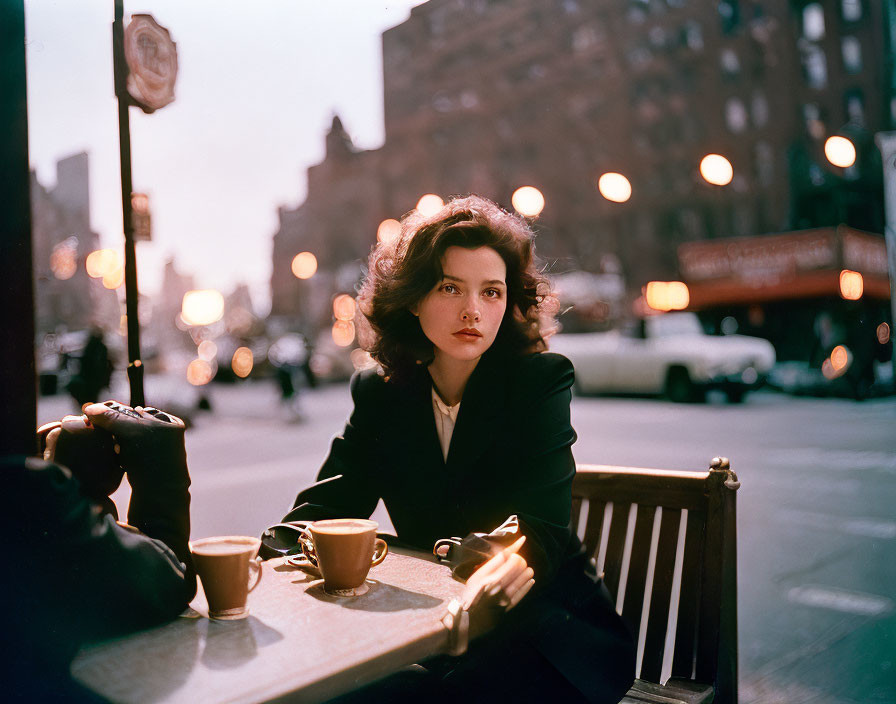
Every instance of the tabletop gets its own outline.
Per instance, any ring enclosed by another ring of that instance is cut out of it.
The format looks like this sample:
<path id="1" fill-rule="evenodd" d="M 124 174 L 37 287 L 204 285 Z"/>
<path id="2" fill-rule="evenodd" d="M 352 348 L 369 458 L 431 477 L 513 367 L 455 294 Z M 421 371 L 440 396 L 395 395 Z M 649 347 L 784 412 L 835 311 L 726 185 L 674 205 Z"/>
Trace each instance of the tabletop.
<path id="1" fill-rule="evenodd" d="M 266 561 L 259 586 L 249 595 L 250 616 L 240 621 L 214 621 L 207 618 L 207 607 L 201 588 L 191 605 L 193 611 L 166 625 L 83 648 L 70 667 L 73 677 L 92 690 L 115 702 L 260 702 L 289 695 L 289 701 L 321 701 L 356 688 L 413 663 L 448 650 L 448 631 L 440 622 L 452 597 L 459 596 L 464 586 L 452 578 L 448 568 L 405 551 L 391 549 L 383 563 L 372 568 L 368 576 L 369 591 L 361 597 L 337 598 L 324 593 L 322 581 L 286 564 L 282 558 Z"/>

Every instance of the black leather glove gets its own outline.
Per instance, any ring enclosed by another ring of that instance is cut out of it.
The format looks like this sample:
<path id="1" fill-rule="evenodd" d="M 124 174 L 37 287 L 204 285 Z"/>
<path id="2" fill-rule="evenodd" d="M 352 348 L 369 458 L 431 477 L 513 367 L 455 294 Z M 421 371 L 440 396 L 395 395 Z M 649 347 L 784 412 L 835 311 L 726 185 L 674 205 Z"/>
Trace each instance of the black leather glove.
<path id="1" fill-rule="evenodd" d="M 114 401 L 85 405 L 84 412 L 89 422 L 97 428 L 111 433 L 114 438 L 121 468 L 127 473 L 132 492 L 128 513 L 128 523 L 147 535 L 164 541 L 190 569 L 192 564 L 188 544 L 190 529 L 189 507 L 190 503 L 190 479 L 187 465 L 184 438 L 185 426 L 182 420 L 172 415 L 151 407 L 134 409 Z"/>
<path id="2" fill-rule="evenodd" d="M 109 497 L 120 485 L 123 475 L 118 456 L 114 450 L 115 442 L 111 433 L 91 425 L 85 416 L 69 415 L 58 421 L 41 426 L 37 432 L 41 451 L 44 459 L 67 467 L 78 481 L 81 494 L 102 507 L 104 511 L 118 518 L 117 509 Z"/>

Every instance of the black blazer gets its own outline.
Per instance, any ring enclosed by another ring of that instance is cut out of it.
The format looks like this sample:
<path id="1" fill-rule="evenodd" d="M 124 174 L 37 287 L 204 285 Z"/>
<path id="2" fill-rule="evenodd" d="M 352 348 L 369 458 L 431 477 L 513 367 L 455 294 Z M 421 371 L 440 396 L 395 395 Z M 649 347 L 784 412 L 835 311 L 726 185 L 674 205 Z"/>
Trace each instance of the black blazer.
<path id="1" fill-rule="evenodd" d="M 351 387 L 354 409 L 342 435 L 335 438 L 315 484 L 299 493 L 284 521 L 347 517 L 368 518 L 382 497 L 400 541 L 429 552 L 437 539 L 493 530 L 515 513 L 527 538 L 521 552 L 535 573 L 536 587 L 507 620 L 501 648 L 526 641 L 592 701 L 618 701 L 633 679 L 635 649 L 602 584 L 586 576 L 587 563 L 579 541 L 570 530 L 571 488 L 576 466 L 570 449 L 577 436 L 570 423 L 571 387 L 575 378 L 572 364 L 563 356 L 551 352 L 504 358 L 492 351 L 483 356 L 467 383 L 445 462 L 438 438 L 432 404 L 432 379 L 423 365 L 403 384 L 388 382 L 372 371 L 353 376 Z"/>
<path id="2" fill-rule="evenodd" d="M 432 379 L 423 366 L 404 386 L 387 382 L 373 371 L 354 376 L 350 385 L 355 407 L 342 435 L 335 438 L 316 484 L 298 494 L 293 509 L 283 520 L 308 520 L 333 517 L 368 517 L 382 498 L 401 542 L 429 551 L 437 539 L 496 529 L 510 514 L 518 514 L 527 542 L 521 552 L 535 571 L 536 584 L 552 580 L 570 547 L 571 483 L 576 469 L 570 447 L 577 437 L 570 423 L 570 390 L 574 376 L 571 362 L 559 355 L 546 353 L 508 359 L 484 356 L 470 378 L 461 403 L 446 462 L 437 435 L 431 397 Z"/>

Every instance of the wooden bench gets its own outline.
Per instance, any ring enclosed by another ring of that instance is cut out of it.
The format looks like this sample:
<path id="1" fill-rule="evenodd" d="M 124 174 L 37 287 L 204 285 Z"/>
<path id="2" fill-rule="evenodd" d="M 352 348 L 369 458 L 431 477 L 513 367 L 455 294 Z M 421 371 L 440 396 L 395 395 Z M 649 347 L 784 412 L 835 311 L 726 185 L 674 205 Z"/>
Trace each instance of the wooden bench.
<path id="1" fill-rule="evenodd" d="M 725 704 L 737 703 L 736 493 L 739 483 L 726 458 L 714 458 L 708 471 L 692 472 L 578 464 L 573 486 L 573 527 L 591 553 L 616 604 L 617 609 L 637 639 L 636 681 L 623 703 L 653 702 L 662 704 L 715 702 Z"/>

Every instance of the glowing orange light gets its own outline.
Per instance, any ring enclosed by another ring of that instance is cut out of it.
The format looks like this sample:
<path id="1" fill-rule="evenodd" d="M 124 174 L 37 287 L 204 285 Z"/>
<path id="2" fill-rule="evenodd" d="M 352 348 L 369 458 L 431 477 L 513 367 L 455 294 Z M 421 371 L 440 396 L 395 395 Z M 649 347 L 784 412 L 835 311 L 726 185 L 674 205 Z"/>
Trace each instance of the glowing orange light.
<path id="1" fill-rule="evenodd" d="M 877 327 L 876 331 L 876 335 L 879 343 L 883 345 L 888 343 L 890 339 L 890 327 L 885 321 Z"/>
<path id="2" fill-rule="evenodd" d="M 331 332 L 333 341 L 337 346 L 344 347 L 350 346 L 354 340 L 355 334 L 354 324 L 350 321 L 337 320 L 334 324 Z"/>
<path id="3" fill-rule="evenodd" d="M 827 139 L 824 145 L 824 153 L 829 162 L 834 165 L 843 168 L 847 168 L 853 165 L 856 159 L 856 150 L 854 145 L 849 139 L 839 136 L 832 136 Z"/>
<path id="4" fill-rule="evenodd" d="M 821 370 L 823 375 L 826 379 L 831 380 L 838 377 L 839 375 L 832 365 L 830 358 L 826 358 L 822 364 Z"/>
<path id="5" fill-rule="evenodd" d="M 844 370 L 849 361 L 849 354 L 846 348 L 841 345 L 837 345 L 832 351 L 830 357 L 832 367 L 836 371 Z"/>
<path id="6" fill-rule="evenodd" d="M 194 359 L 188 365 L 186 374 L 188 382 L 194 386 L 198 386 L 206 384 L 210 382 L 214 374 L 213 366 L 207 360 L 201 359 Z"/>
<path id="7" fill-rule="evenodd" d="M 333 300 L 333 311 L 335 319 L 342 321 L 350 321 L 354 318 L 356 306 L 355 300 L 349 295 L 345 294 L 340 294 Z"/>
<path id="8" fill-rule="evenodd" d="M 701 161 L 699 169 L 702 176 L 708 183 L 720 186 L 724 186 L 730 183 L 733 178 L 733 168 L 729 160 L 723 156 L 718 154 L 707 154 Z"/>
<path id="9" fill-rule="evenodd" d="M 104 274 L 102 278 L 102 283 L 105 288 L 112 290 L 119 288 L 124 282 L 124 270 L 121 266 L 117 266 Z"/>
<path id="10" fill-rule="evenodd" d="M 652 309 L 661 311 L 682 310 L 688 307 L 689 301 L 689 292 L 687 286 L 682 282 L 649 282 L 645 288 L 644 295 L 647 305 Z"/>
<path id="11" fill-rule="evenodd" d="M 628 201 L 632 194 L 632 187 L 630 182 L 624 175 L 614 172 L 607 172 L 600 176 L 598 183 L 598 188 L 602 196 L 608 200 L 620 203 Z"/>
<path id="12" fill-rule="evenodd" d="M 72 247 L 63 244 L 54 247 L 50 259 L 50 267 L 55 277 L 60 280 L 67 280 L 74 276 L 77 268 L 76 255 L 76 250 Z"/>
<path id="13" fill-rule="evenodd" d="M 217 353 L 217 346 L 215 342 L 211 340 L 204 340 L 198 345 L 198 349 L 197 351 L 199 358 L 208 361 L 216 359 Z"/>
<path id="14" fill-rule="evenodd" d="M 532 186 L 524 186 L 517 189 L 513 194 L 511 200 L 513 206 L 519 213 L 525 217 L 537 217 L 542 211 L 545 205 L 545 200 L 543 195 L 540 190 Z"/>
<path id="15" fill-rule="evenodd" d="M 110 249 L 101 249 L 91 252 L 87 257 L 85 263 L 85 267 L 89 276 L 93 278 L 100 278 L 120 267 L 120 260 L 117 252 Z"/>
<path id="16" fill-rule="evenodd" d="M 423 216 L 428 217 L 437 213 L 444 205 L 442 198 L 434 194 L 424 194 L 419 200 L 416 206 L 416 210 Z"/>
<path id="17" fill-rule="evenodd" d="M 858 272 L 847 270 L 842 270 L 839 277 L 840 295 L 847 300 L 859 300 L 863 294 L 863 276 Z"/>
<path id="18" fill-rule="evenodd" d="M 218 291 L 213 289 L 188 291 L 183 297 L 181 316 L 188 325 L 197 326 L 209 325 L 222 319 L 224 311 L 224 300 L 222 294 Z"/>
<path id="19" fill-rule="evenodd" d="M 301 252 L 294 257 L 291 266 L 292 273 L 299 279 L 309 279 L 317 272 L 318 264 L 315 255 L 310 252 Z"/>
<path id="20" fill-rule="evenodd" d="M 234 353 L 232 359 L 232 368 L 234 372 L 238 377 L 243 378 L 247 377 L 251 371 L 253 367 L 254 360 L 252 351 L 246 347 L 239 347 Z"/>
<path id="21" fill-rule="evenodd" d="M 389 244 L 396 240 L 400 235 L 401 229 L 400 221 L 390 218 L 381 222 L 377 230 L 377 240 L 384 244 Z"/>

